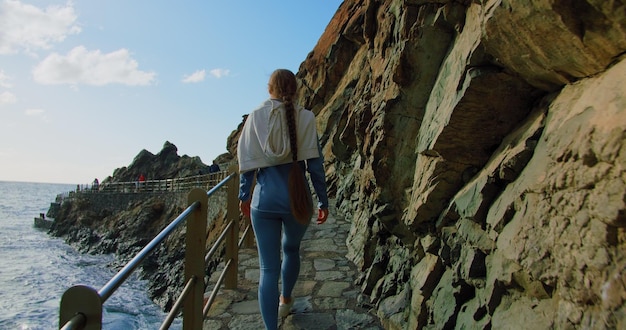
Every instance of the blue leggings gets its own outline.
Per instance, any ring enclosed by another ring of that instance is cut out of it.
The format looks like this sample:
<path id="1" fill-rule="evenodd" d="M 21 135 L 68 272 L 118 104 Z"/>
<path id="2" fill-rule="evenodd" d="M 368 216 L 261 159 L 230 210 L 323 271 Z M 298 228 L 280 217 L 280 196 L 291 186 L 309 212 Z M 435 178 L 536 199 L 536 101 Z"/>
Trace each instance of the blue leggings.
<path id="1" fill-rule="evenodd" d="M 258 292 L 260 309 L 266 328 L 270 330 L 277 329 L 278 325 L 279 292 L 278 287 L 279 277 L 282 273 L 282 293 L 284 297 L 291 297 L 292 291 L 299 275 L 300 267 L 300 243 L 308 227 L 299 223 L 291 214 L 287 214 L 264 212 L 251 208 L 251 221 L 255 233 L 259 255 L 260 271 L 259 288 Z M 281 245 L 283 251 L 282 268 L 280 255 Z"/>

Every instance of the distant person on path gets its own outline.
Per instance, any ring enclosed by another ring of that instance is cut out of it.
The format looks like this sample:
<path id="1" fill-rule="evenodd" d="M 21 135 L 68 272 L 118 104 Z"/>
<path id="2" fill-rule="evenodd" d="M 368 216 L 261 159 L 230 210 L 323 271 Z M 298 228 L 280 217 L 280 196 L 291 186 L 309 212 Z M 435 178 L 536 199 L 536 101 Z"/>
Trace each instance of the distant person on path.
<path id="1" fill-rule="evenodd" d="M 269 80 L 269 90 L 270 98 L 248 116 L 240 135 L 237 153 L 241 180 L 239 195 L 241 212 L 251 219 L 256 238 L 259 255 L 260 271 L 259 289 L 258 294 L 260 309 L 266 329 L 275 330 L 278 325 L 278 316 L 285 317 L 290 313 L 293 302 L 292 292 L 300 272 L 300 243 L 311 221 L 313 210 L 310 188 L 306 180 L 306 172 L 308 172 L 318 199 L 318 208 L 317 224 L 323 224 L 328 218 L 328 200 L 325 180 L 324 161 L 317 135 L 314 112 L 295 106 L 293 100 L 296 94 L 297 80 L 290 70 L 280 69 L 273 72 Z M 256 173 L 256 184 L 251 195 L 251 187 Z M 281 296 L 277 286 L 282 275 Z M 280 260 L 281 247 L 283 252 L 282 265 Z"/>
<path id="2" fill-rule="evenodd" d="M 99 180 L 96 178 L 95 178 L 92 184 L 92 190 L 98 191 L 97 190 L 99 189 Z"/>
<path id="3" fill-rule="evenodd" d="M 146 180 L 146 178 L 143 173 L 141 173 L 138 179 L 138 190 L 142 189 Z"/>
<path id="4" fill-rule="evenodd" d="M 219 166 L 216 162 L 217 161 L 213 161 L 212 165 L 210 165 L 209 169 L 209 173 L 215 173 L 220 171 L 220 167 Z"/>

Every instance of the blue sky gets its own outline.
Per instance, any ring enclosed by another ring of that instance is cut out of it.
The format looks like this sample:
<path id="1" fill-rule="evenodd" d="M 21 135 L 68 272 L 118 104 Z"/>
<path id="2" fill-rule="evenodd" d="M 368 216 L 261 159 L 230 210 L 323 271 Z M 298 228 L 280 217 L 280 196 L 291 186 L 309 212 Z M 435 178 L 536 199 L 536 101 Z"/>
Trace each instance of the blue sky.
<path id="1" fill-rule="evenodd" d="M 295 72 L 315 45 L 342 1 L 335 0 L 217 1 L 204 0 L 182 1 L 139 0 L 127 1 L 114 0 L 32 1 L 0 0 L 0 180 L 38 182 L 86 184 L 113 174 L 114 169 L 129 165 L 142 148 L 157 154 L 167 140 L 177 146 L 179 155 L 199 156 L 206 165 L 226 150 L 226 139 L 241 121 L 241 117 L 267 98 L 267 81 L 273 69 L 286 68 Z"/>

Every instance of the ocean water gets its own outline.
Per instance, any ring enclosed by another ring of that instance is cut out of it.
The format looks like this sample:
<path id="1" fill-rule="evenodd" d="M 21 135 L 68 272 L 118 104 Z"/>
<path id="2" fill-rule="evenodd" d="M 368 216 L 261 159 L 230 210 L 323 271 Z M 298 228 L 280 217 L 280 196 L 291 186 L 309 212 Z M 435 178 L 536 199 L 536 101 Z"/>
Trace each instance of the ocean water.
<path id="1" fill-rule="evenodd" d="M 12 182 L 0 181 L 0 329 L 58 329 L 60 300 L 62 295 L 69 287 L 79 284 L 88 285 L 98 290 L 117 272 L 106 266 L 116 258 L 111 255 L 92 255 L 79 253 L 61 239 L 48 235 L 45 230 L 33 228 L 34 217 L 46 212 L 57 195 L 75 189 L 76 185 Z M 149 298 L 146 293 L 146 282 L 133 275 L 105 302 L 103 314 L 103 329 L 158 329 L 166 316 Z M 170 329 L 180 329 L 182 323 L 178 319 Z"/>

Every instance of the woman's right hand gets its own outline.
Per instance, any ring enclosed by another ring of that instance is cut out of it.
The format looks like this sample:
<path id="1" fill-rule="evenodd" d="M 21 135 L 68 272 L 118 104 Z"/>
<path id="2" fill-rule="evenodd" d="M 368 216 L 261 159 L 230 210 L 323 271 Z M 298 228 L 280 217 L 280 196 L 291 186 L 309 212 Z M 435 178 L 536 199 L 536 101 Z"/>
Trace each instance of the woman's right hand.
<path id="1" fill-rule="evenodd" d="M 329 214 L 329 210 L 326 208 L 322 209 L 321 207 L 318 211 L 317 224 L 321 224 L 325 223 L 327 219 Z"/>
<path id="2" fill-rule="evenodd" d="M 240 201 L 239 206 L 241 212 L 245 217 L 250 218 L 250 209 L 251 201 L 250 199 L 246 201 Z"/>

